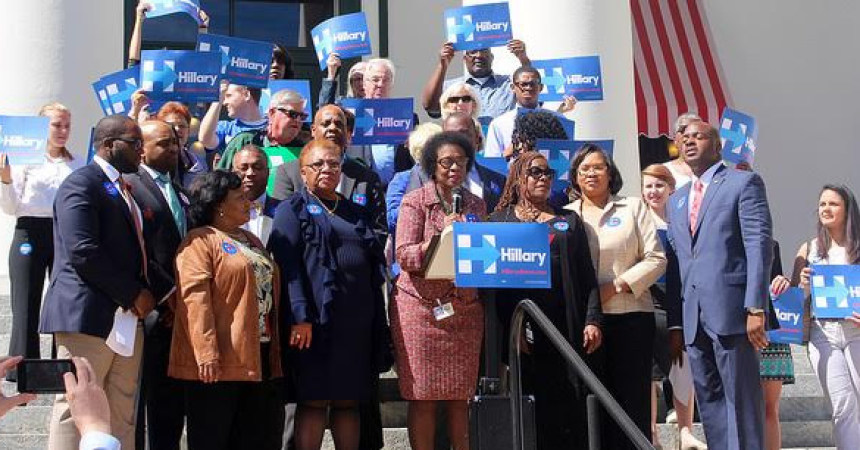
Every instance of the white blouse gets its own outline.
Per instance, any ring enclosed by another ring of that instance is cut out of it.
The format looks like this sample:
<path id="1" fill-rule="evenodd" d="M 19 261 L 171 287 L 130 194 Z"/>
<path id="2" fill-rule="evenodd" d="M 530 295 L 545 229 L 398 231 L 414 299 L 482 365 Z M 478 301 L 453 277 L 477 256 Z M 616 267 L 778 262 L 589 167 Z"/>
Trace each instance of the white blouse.
<path id="1" fill-rule="evenodd" d="M 0 182 L 0 208 L 4 213 L 18 217 L 34 217 L 53 218 L 53 201 L 60 184 L 74 169 L 73 162 L 62 158 L 54 158 L 46 154 L 44 164 L 16 166 L 11 166 L 12 183 L 8 184 Z"/>

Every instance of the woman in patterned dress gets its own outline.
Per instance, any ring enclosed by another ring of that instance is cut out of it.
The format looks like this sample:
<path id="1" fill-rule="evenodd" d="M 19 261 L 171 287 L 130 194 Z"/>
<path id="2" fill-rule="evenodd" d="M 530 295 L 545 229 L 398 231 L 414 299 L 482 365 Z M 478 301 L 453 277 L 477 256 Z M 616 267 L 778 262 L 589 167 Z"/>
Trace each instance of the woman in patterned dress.
<path id="1" fill-rule="evenodd" d="M 468 400 L 473 394 L 476 386 L 483 329 L 483 308 L 474 289 L 459 289 L 449 280 L 426 280 L 419 273 L 432 238 L 453 222 L 483 218 L 487 213 L 483 200 L 466 190 L 462 190 L 462 213 L 454 212 L 453 192 L 466 180 L 466 175 L 474 163 L 474 149 L 469 141 L 458 133 L 444 132 L 433 137 L 426 143 L 420 166 L 431 180 L 421 188 L 404 195 L 398 219 L 396 239 L 396 259 L 402 270 L 396 284 L 396 293 L 390 306 L 390 320 L 395 350 L 401 395 L 409 401 L 408 424 L 411 447 L 415 450 L 430 450 L 434 448 L 435 417 L 437 404 L 441 401 L 447 409 L 449 436 L 455 450 L 467 450 L 469 446 L 468 425 Z M 453 309 L 453 314 L 440 314 L 442 307 Z"/>

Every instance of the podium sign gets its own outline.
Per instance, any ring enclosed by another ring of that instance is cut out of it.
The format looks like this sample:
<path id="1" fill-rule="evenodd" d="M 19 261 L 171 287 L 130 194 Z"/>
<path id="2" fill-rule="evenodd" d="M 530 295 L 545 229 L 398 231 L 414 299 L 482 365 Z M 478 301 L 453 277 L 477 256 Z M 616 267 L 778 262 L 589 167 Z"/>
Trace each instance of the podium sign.
<path id="1" fill-rule="evenodd" d="M 549 225 L 537 223 L 458 223 L 454 223 L 454 247 L 455 286 L 462 287 L 507 288 L 551 288 L 549 236 Z"/>

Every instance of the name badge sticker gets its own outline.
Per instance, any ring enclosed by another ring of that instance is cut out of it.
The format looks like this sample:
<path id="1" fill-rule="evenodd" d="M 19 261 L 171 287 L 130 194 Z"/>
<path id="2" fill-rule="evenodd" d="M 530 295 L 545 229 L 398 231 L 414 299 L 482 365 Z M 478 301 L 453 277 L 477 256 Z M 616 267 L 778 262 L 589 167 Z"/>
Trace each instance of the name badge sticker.
<path id="1" fill-rule="evenodd" d="M 478 222 L 478 217 L 474 214 L 467 214 L 465 217 L 467 222 Z"/>
<path id="2" fill-rule="evenodd" d="M 367 202 L 367 196 L 364 194 L 362 194 L 357 193 L 352 196 L 352 201 L 357 204 L 364 206 Z"/>
<path id="3" fill-rule="evenodd" d="M 312 215 L 319 215 L 322 213 L 322 209 L 319 205 L 315 204 L 308 204 L 306 210 Z"/>
<path id="4" fill-rule="evenodd" d="M 222 248 L 224 252 L 230 255 L 236 254 L 238 250 L 234 245 L 228 242 L 223 242 L 222 244 Z"/>
<path id="5" fill-rule="evenodd" d="M 613 216 L 607 220 L 606 225 L 607 227 L 614 228 L 620 226 L 622 222 L 622 220 L 618 217 Z"/>
<path id="6" fill-rule="evenodd" d="M 680 209 L 685 206 L 686 200 L 686 199 L 684 196 L 677 201 L 676 208 L 679 209 Z"/>
<path id="7" fill-rule="evenodd" d="M 33 248 L 31 244 L 25 242 L 20 245 L 19 250 L 20 254 L 26 256 L 32 254 L 33 250 Z"/>
<path id="8" fill-rule="evenodd" d="M 569 229 L 569 225 L 568 222 L 564 221 L 560 221 L 553 224 L 553 227 L 557 230 L 563 232 L 567 231 Z"/>
<path id="9" fill-rule="evenodd" d="M 115 197 L 119 195 L 119 193 L 115 185 L 111 182 L 105 182 L 104 181 L 103 186 L 107 194 L 113 197 Z"/>
<path id="10" fill-rule="evenodd" d="M 453 306 L 450 302 L 442 304 L 440 300 L 437 299 L 437 305 L 433 309 L 433 314 L 436 321 L 442 321 L 455 315 L 454 311 Z"/>

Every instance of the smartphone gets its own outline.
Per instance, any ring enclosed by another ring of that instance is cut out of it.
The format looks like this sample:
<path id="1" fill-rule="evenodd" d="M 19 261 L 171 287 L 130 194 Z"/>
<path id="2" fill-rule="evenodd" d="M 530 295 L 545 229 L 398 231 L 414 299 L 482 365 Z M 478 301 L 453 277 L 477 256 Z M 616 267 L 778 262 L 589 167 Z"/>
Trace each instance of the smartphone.
<path id="1" fill-rule="evenodd" d="M 71 359 L 24 359 L 17 366 L 18 391 L 24 393 L 65 393 L 65 388 L 63 374 L 69 372 L 76 373 L 74 364 Z"/>

